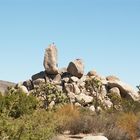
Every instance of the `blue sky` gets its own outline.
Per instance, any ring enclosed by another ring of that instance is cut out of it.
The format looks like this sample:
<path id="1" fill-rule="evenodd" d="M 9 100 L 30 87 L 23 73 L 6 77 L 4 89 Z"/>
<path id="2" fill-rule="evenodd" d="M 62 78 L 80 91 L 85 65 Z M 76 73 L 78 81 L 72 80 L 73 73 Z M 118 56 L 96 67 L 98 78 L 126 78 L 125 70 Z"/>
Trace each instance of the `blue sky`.
<path id="1" fill-rule="evenodd" d="M 81 57 L 85 63 L 85 73 L 90 70 L 95 69 L 102 75 L 106 76 L 111 74 L 116 75 L 126 82 L 134 86 L 138 85 L 140 82 L 140 56 L 139 58 L 140 50 L 140 0 L 0 0 L 0 75 L 0 79 L 17 82 L 28 79 L 34 74 L 40 71 L 44 70 L 43 65 L 44 50 L 50 43 L 54 42 L 57 46 L 59 54 L 59 67 L 67 66 L 70 61 Z"/>

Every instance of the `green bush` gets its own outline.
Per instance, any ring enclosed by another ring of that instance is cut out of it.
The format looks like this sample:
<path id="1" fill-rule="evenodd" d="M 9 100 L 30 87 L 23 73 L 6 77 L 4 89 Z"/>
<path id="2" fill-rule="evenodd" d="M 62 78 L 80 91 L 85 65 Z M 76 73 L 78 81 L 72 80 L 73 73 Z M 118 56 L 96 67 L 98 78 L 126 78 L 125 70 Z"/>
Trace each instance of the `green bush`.
<path id="1" fill-rule="evenodd" d="M 4 96 L 0 95 L 0 115 L 4 115 L 12 117 L 17 118 L 25 114 L 30 114 L 36 109 L 38 101 L 37 103 L 37 101 L 35 97 L 31 95 L 27 96 L 28 95 L 19 91 L 15 91 L 17 92 L 12 92 L 12 93 L 10 92 L 6 95 Z"/>
<path id="2" fill-rule="evenodd" d="M 115 93 L 108 93 L 108 96 L 113 104 L 112 108 L 110 109 L 109 110 L 113 109 L 112 110 L 112 111 L 116 111 L 117 110 L 118 112 L 121 108 L 122 98 Z"/>
<path id="3" fill-rule="evenodd" d="M 50 140 L 56 133 L 56 125 L 57 127 L 55 120 L 53 120 L 53 113 L 46 112 L 45 110 L 37 110 L 31 115 L 26 115 L 22 117 L 15 119 L 13 119 L 9 117 L 1 117 L 0 120 L 0 139 L 11 140 Z"/>
<path id="4" fill-rule="evenodd" d="M 53 101 L 55 102 L 55 106 L 59 104 L 64 104 L 69 102 L 67 101 L 69 101 L 67 96 L 66 95 L 66 94 L 61 91 L 59 91 L 57 87 L 54 85 L 50 83 L 45 83 L 47 84 L 42 84 L 39 86 L 35 88 L 35 89 L 32 93 L 32 95 L 38 98 L 40 102 L 40 107 L 44 107 L 42 108 L 48 109 L 51 102 Z"/>
<path id="5" fill-rule="evenodd" d="M 122 99 L 121 105 L 122 107 L 123 112 L 127 112 L 125 113 L 130 112 L 134 112 L 135 113 L 140 112 L 140 102 L 131 100 Z"/>

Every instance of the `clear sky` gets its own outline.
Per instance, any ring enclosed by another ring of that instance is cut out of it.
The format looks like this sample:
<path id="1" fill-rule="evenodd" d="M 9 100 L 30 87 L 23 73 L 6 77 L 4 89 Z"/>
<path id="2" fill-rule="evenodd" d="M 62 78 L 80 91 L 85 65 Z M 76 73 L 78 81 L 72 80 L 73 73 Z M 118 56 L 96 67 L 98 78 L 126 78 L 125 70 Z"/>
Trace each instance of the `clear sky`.
<path id="1" fill-rule="evenodd" d="M 134 86 L 138 85 L 140 82 L 140 0 L 0 0 L 0 79 L 17 82 L 28 79 L 34 74 L 40 71 L 44 70 L 43 65 L 44 50 L 50 43 L 54 42 L 57 46 L 59 54 L 59 67 L 67 66 L 70 61 L 76 58 L 82 58 L 85 63 L 85 73 L 90 70 L 95 69 L 102 75 L 106 76 L 112 74 L 117 76 L 124 81 Z"/>

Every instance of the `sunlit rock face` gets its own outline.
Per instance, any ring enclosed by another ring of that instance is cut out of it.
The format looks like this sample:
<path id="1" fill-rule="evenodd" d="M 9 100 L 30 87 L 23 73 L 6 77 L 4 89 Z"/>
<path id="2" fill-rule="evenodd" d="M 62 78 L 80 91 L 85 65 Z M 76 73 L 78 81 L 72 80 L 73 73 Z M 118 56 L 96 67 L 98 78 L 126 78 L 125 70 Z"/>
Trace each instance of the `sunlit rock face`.
<path id="1" fill-rule="evenodd" d="M 53 44 L 49 45 L 49 47 L 45 50 L 44 61 L 44 66 L 46 73 L 51 74 L 58 74 L 58 69 L 57 64 L 58 66 L 57 59 L 57 49 L 55 45 Z"/>

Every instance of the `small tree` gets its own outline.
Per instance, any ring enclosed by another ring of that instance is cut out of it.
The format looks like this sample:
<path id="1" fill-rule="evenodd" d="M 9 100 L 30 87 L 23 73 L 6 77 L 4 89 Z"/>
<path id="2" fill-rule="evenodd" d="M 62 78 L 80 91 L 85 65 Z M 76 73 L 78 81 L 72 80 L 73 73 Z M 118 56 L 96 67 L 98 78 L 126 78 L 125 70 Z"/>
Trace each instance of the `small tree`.
<path id="1" fill-rule="evenodd" d="M 98 97 L 99 95 L 102 91 L 102 84 L 100 80 L 95 77 L 87 80 L 86 81 L 86 89 L 90 91 L 90 92 L 95 98 L 95 108 L 96 110 L 99 104 Z M 94 94 L 95 92 L 95 96 Z"/>
<path id="2" fill-rule="evenodd" d="M 42 84 L 34 89 L 32 93 L 35 97 L 36 96 L 39 100 L 40 99 L 41 102 L 40 107 L 42 107 L 46 109 L 48 109 L 49 106 L 52 101 L 54 101 L 56 106 L 56 104 L 63 104 L 67 102 L 68 102 L 68 98 L 67 98 L 66 94 L 59 90 L 58 89 L 56 86 L 50 83 L 45 83 L 47 84 Z"/>

